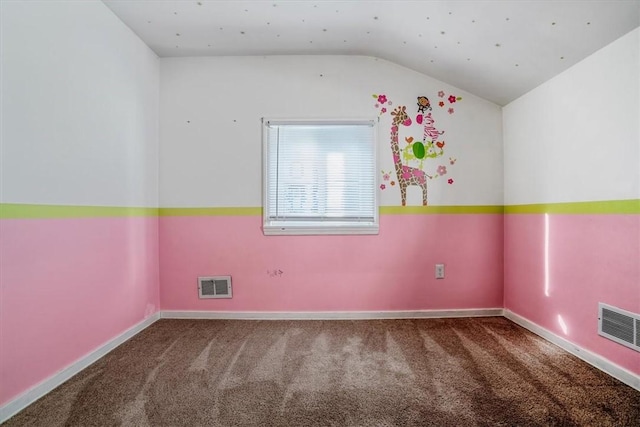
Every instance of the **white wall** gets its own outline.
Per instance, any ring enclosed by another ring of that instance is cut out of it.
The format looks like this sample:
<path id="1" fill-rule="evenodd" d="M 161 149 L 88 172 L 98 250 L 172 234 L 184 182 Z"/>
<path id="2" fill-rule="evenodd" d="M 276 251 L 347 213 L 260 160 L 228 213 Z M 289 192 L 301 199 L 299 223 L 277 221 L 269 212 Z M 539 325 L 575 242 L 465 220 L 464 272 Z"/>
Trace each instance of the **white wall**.
<path id="1" fill-rule="evenodd" d="M 7 203 L 137 206 L 157 206 L 159 62 L 156 55 L 100 1 L 8 1 L 2 0 L 2 167 L 0 201 Z"/>
<path id="2" fill-rule="evenodd" d="M 636 29 L 503 108 L 505 156 L 505 205 L 601 201 L 600 206 L 615 206 L 611 200 L 635 200 L 640 198 L 640 29 Z M 597 364 L 630 384 L 634 383 L 633 375 L 640 374 L 640 354 L 598 335 L 598 303 L 602 302 L 636 313 L 640 310 L 640 214 L 594 214 L 580 205 L 573 205 L 576 214 L 555 214 L 552 207 L 537 215 L 506 214 L 504 220 L 504 308 L 570 342 L 570 348 L 580 348 L 597 357 Z M 617 366 L 630 371 L 629 376 Z"/>
<path id="3" fill-rule="evenodd" d="M 503 108 L 504 142 L 505 204 L 545 203 L 629 199 L 640 198 L 640 29 L 636 29 Z"/>
<path id="4" fill-rule="evenodd" d="M 265 57 L 161 58 L 160 143 L 160 204 L 166 207 L 235 207 L 262 205 L 261 146 L 261 118 L 376 117 L 378 113 L 372 94 L 385 94 L 395 105 L 407 105 L 407 111 L 415 118 L 417 96 L 424 95 L 430 97 L 437 128 L 445 130 L 445 156 L 427 163 L 428 172 L 434 172 L 439 164 L 447 165 L 450 174 L 429 182 L 429 203 L 433 205 L 502 205 L 502 143 L 500 107 L 426 76 L 388 62 L 369 57 L 341 56 L 273 56 Z M 382 116 L 379 128 L 379 170 L 394 171 L 389 140 L 390 117 L 388 113 Z M 463 97 L 454 105 L 456 112 L 451 115 L 437 105 L 439 89 Z M 398 185 L 380 192 L 382 205 L 400 205 Z M 401 148 L 405 135 L 422 139 L 422 128 L 415 124 L 411 131 L 401 130 Z M 422 204 L 418 187 L 410 187 L 408 204 Z M 455 178 L 454 186 L 446 184 L 447 177 Z M 449 157 L 458 158 L 454 166 L 449 165 Z"/>
<path id="5" fill-rule="evenodd" d="M 1 173 L 0 191 L 1 203 L 146 207 L 158 207 L 158 131 L 159 63 L 157 56 L 100 1 L 1 1 L 2 98 Z M 0 422 L 60 382 L 65 368 L 78 369 L 77 361 L 156 312 L 159 304 L 158 217 L 43 218 L 1 218 L 0 226 Z M 37 208 L 26 208 L 20 212 L 42 212 Z M 34 283 L 42 292 L 33 292 Z"/>

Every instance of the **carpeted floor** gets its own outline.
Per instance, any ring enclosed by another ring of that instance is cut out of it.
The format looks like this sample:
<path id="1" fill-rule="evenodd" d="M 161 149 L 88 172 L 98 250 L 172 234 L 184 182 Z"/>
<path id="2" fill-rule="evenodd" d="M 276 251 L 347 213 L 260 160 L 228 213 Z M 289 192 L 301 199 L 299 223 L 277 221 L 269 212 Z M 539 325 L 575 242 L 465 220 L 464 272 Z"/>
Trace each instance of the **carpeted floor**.
<path id="1" fill-rule="evenodd" d="M 265 321 L 161 320 L 8 421 L 5 426 L 364 426 L 640 426 L 640 393 L 503 318 L 356 321 Z"/>

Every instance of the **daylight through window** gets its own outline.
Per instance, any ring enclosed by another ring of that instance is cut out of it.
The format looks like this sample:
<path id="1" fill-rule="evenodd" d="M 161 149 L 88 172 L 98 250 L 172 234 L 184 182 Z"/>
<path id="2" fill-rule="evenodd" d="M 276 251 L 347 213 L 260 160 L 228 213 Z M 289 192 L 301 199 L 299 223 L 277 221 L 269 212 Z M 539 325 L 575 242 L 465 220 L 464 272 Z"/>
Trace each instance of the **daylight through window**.
<path id="1" fill-rule="evenodd" d="M 378 214 L 376 185 L 375 124 L 374 120 L 360 121 L 284 121 L 264 120 L 264 234 L 378 234 Z"/>

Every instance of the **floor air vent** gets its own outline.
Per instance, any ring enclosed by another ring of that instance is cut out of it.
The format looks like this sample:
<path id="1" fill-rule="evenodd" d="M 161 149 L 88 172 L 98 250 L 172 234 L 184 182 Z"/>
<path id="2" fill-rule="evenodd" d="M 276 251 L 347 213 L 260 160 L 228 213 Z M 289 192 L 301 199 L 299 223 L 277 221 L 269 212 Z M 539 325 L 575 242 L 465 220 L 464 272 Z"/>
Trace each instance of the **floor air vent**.
<path id="1" fill-rule="evenodd" d="M 599 303 L 599 322 L 598 331 L 599 335 L 603 336 L 616 342 L 640 352 L 640 314 L 629 312 L 603 303 Z"/>
<path id="2" fill-rule="evenodd" d="M 231 276 L 215 276 L 211 277 L 198 277 L 198 284 L 199 298 L 232 298 Z"/>

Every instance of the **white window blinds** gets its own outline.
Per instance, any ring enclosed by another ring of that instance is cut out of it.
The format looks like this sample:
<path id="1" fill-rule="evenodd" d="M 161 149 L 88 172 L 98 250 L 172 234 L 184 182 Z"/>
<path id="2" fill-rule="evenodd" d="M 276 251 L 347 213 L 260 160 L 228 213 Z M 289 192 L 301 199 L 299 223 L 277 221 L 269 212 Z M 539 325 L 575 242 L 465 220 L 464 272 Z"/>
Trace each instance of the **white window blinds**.
<path id="1" fill-rule="evenodd" d="M 285 122 L 265 120 L 265 201 L 264 224 L 265 234 L 275 234 L 376 233 L 377 229 L 375 126 L 373 121 L 348 122 L 332 121 Z"/>

